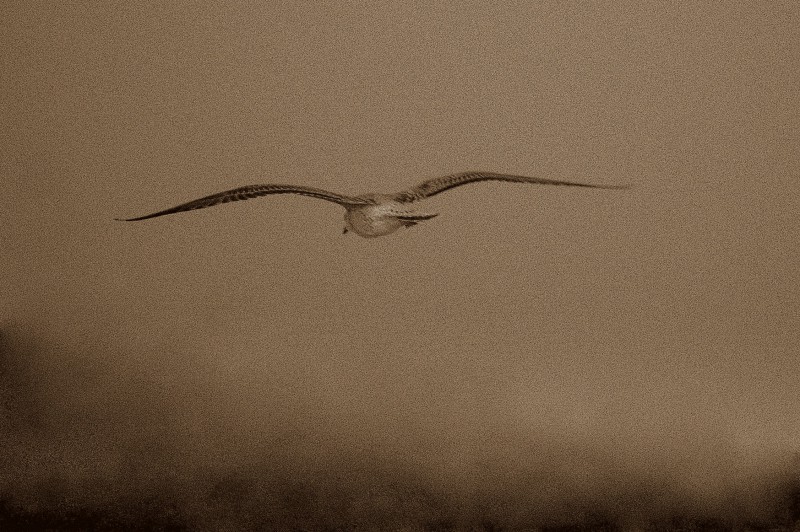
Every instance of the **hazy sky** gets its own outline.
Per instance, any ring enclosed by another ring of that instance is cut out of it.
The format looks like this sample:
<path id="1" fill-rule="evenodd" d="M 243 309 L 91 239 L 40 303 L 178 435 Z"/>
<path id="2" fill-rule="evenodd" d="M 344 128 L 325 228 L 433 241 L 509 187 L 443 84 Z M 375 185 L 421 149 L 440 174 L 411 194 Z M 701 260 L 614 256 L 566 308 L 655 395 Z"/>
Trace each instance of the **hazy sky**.
<path id="1" fill-rule="evenodd" d="M 800 448 L 800 161 L 798 143 L 800 9 L 796 3 L 529 2 L 503 4 L 476 2 L 285 3 L 205 2 L 60 4 L 5 1 L 0 10 L 0 317 L 7 385 L 3 438 L 12 451 L 0 487 L 4 499 L 36 501 L 46 484 L 67 497 L 96 497 L 93 486 L 141 474 L 131 489 L 181 490 L 191 479 L 246 475 L 261 467 L 334 488 L 365 476 L 384 486 L 403 478 L 452 500 L 456 520 L 482 514 L 530 522 L 598 502 L 604 515 L 695 508 L 721 513 L 763 474 L 784 471 Z M 276 196 L 136 223 L 113 222 L 229 188 L 252 183 L 298 183 L 349 193 L 398 190 L 427 178 L 472 168 L 602 184 L 633 184 L 629 191 L 614 191 L 483 183 L 451 190 L 420 207 L 442 215 L 414 228 L 371 241 L 342 233 L 342 208 L 298 196 Z M 381 505 L 365 496 L 364 514 Z M 652 494 L 626 506 L 632 492 Z"/>

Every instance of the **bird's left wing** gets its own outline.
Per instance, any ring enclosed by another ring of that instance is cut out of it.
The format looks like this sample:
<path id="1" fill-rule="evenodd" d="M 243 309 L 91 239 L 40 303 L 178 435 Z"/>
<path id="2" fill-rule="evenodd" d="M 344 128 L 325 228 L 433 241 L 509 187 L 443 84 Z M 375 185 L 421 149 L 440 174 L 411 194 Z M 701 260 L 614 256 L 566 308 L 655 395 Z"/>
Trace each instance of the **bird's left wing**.
<path id="1" fill-rule="evenodd" d="M 425 181 L 414 187 L 395 194 L 392 198 L 397 201 L 409 203 L 427 198 L 458 186 L 480 181 L 502 181 L 535 184 L 570 186 L 609 189 L 619 189 L 630 188 L 626 185 L 607 185 L 580 183 L 576 182 L 489 172 L 481 171 L 473 171 L 449 175 L 432 179 Z"/>
<path id="2" fill-rule="evenodd" d="M 210 195 L 160 211 L 138 217 L 116 220 L 125 221 L 136 221 L 182 212 L 210 207 L 224 203 L 251 199 L 256 197 L 274 194 L 296 194 L 330 201 L 344 206 L 369 203 L 365 200 L 338 194 L 317 188 L 301 186 L 276 184 L 265 184 L 263 185 L 249 185 Z"/>

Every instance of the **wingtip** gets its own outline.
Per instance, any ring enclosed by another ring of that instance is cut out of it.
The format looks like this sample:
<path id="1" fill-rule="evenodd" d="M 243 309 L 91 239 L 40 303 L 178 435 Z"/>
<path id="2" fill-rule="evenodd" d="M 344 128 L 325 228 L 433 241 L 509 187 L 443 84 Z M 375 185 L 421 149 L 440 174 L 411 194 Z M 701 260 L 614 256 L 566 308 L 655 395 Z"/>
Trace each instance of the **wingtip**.
<path id="1" fill-rule="evenodd" d="M 147 215 L 143 216 L 130 218 L 115 218 L 112 220 L 117 221 L 123 221 L 125 222 L 138 221 L 155 217 L 154 215 Z"/>
<path id="2" fill-rule="evenodd" d="M 125 218 L 115 218 L 112 220 L 117 221 L 129 222 L 134 221 L 139 221 L 150 217 L 151 216 L 147 216 L 143 217 Z"/>

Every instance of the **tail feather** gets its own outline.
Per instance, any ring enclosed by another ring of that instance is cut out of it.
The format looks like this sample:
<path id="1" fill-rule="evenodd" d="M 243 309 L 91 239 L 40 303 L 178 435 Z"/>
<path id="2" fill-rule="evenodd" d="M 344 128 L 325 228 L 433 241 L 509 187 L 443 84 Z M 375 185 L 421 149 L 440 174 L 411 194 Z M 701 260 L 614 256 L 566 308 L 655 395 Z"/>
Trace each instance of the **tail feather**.
<path id="1" fill-rule="evenodd" d="M 427 220 L 438 216 L 438 212 L 434 214 L 407 214 L 397 215 L 397 218 L 404 221 L 417 222 Z"/>
<path id="2" fill-rule="evenodd" d="M 397 219 L 400 220 L 404 227 L 411 227 L 416 225 L 421 221 L 428 220 L 437 216 L 438 216 L 438 212 L 434 214 L 407 214 L 397 215 Z"/>

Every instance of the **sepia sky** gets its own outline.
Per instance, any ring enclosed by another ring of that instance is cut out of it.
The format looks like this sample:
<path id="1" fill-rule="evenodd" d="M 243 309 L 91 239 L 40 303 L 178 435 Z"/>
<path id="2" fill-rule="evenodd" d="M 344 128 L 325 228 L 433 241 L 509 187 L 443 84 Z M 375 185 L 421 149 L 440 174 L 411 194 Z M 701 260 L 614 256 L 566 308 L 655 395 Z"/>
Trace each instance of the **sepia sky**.
<path id="1" fill-rule="evenodd" d="M 69 5 L 6 1 L 0 11 L 0 333 L 5 380 L 2 438 L 8 449 L 0 498 L 30 507 L 54 491 L 75 504 L 104 504 L 102 484 L 133 492 L 178 493 L 188 516 L 217 479 L 267 470 L 329 490 L 366 483 L 421 486 L 447 500 L 456 523 L 481 515 L 538 523 L 592 512 L 632 521 L 671 512 L 756 515 L 760 504 L 747 490 L 795 465 L 800 447 L 800 196 L 798 36 L 800 10 L 795 3 L 523 2 L 175 3 Z M 377 240 L 342 234 L 342 208 L 300 196 L 275 196 L 135 223 L 114 222 L 240 185 L 263 183 L 305 184 L 348 194 L 396 191 L 431 177 L 475 169 L 602 184 L 632 184 L 624 191 L 482 183 L 456 188 L 419 206 L 441 216 Z M 364 495 L 343 521 L 361 519 L 385 503 Z M 259 484 L 244 498 L 256 501 L 271 489 Z M 313 511 L 303 506 L 280 514 L 282 520 Z"/>

